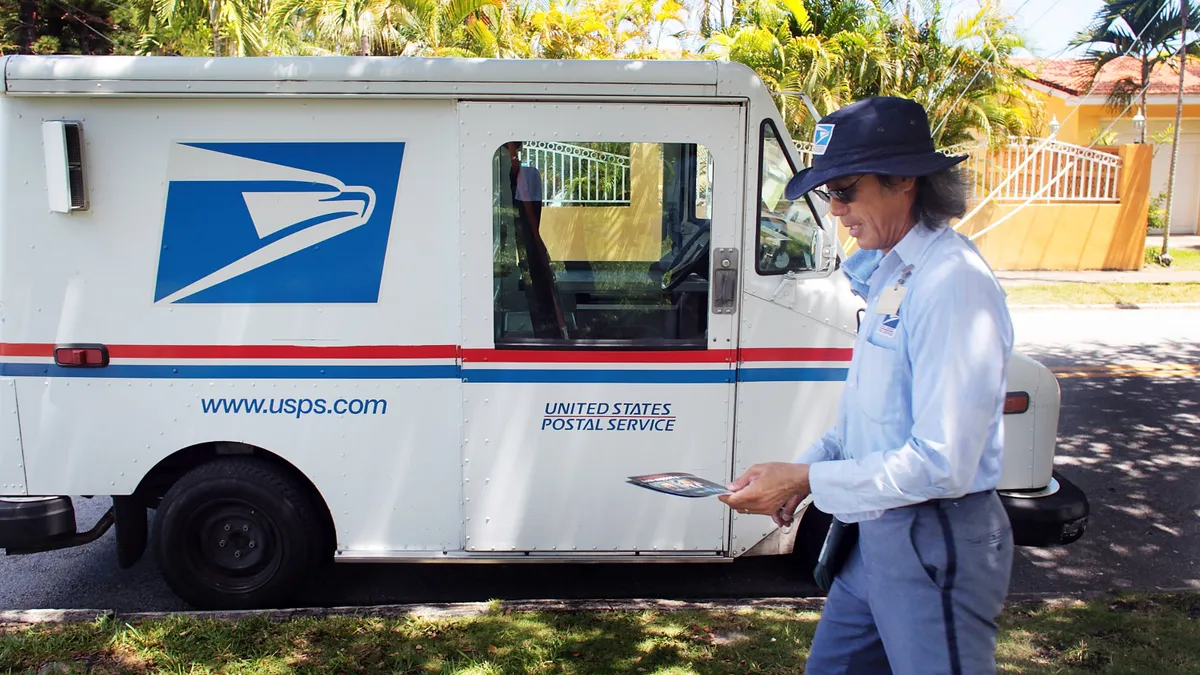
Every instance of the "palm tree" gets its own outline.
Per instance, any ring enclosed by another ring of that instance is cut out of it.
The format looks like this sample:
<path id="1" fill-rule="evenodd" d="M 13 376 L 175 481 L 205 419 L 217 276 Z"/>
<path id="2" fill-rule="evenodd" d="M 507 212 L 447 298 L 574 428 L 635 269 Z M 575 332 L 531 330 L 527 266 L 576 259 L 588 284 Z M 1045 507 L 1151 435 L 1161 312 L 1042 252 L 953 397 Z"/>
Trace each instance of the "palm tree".
<path id="1" fill-rule="evenodd" d="M 533 21 L 534 13 L 532 5 L 514 2 L 506 2 L 499 6 L 491 5 L 481 8 L 477 14 L 468 18 L 467 24 L 468 40 L 468 50 L 476 56 L 490 58 L 530 58 L 534 56 L 533 47 Z"/>
<path id="2" fill-rule="evenodd" d="M 1020 36 L 1014 32 L 998 3 L 988 0 L 981 3 L 977 12 L 960 20 L 952 31 L 948 30 L 939 2 L 928 2 L 925 18 L 916 22 L 908 13 L 893 19 L 896 49 L 900 57 L 895 64 L 897 77 L 882 93 L 891 93 L 920 101 L 929 111 L 935 142 L 943 146 L 972 141 L 976 132 L 992 140 L 1029 134 L 1040 122 L 1043 106 L 1024 83 L 1032 74 L 1011 62 L 1015 50 L 1023 46 Z"/>
<path id="3" fill-rule="evenodd" d="M 273 33 L 288 25 L 299 25 L 307 40 L 328 53 L 347 53 L 361 55 L 449 56 L 472 57 L 487 53 L 494 55 L 500 52 L 497 35 L 487 22 L 503 23 L 504 17 L 502 10 L 486 15 L 484 9 L 505 10 L 502 0 L 279 0 L 271 9 L 270 27 Z M 483 22 L 482 26 L 471 27 L 475 21 Z"/>
<path id="4" fill-rule="evenodd" d="M 1089 45 L 1087 56 L 1093 65 L 1093 79 L 1108 64 L 1131 53 L 1140 63 L 1139 78 L 1126 77 L 1119 80 L 1108 98 L 1109 106 L 1124 113 L 1137 95 L 1142 111 L 1146 105 L 1146 94 L 1152 73 L 1175 58 L 1177 42 L 1180 61 L 1179 72 L 1180 81 L 1177 104 L 1177 118 L 1181 110 L 1186 57 L 1200 53 L 1200 45 L 1179 38 L 1186 34 L 1185 25 L 1200 26 L 1200 7 L 1190 6 L 1187 0 L 1169 0 L 1164 3 L 1157 0 L 1107 0 L 1094 17 L 1091 25 L 1071 42 L 1075 45 Z M 1177 119 L 1168 181 L 1167 212 L 1163 230 L 1163 242 L 1159 261 L 1170 265 L 1170 256 L 1168 251 L 1171 214 L 1173 205 L 1174 177 L 1177 154 L 1179 123 Z M 1139 142 L 1145 143 L 1147 130 L 1142 127 Z"/>
<path id="5" fill-rule="evenodd" d="M 1127 54 L 1138 60 L 1140 67 L 1137 78 L 1125 77 L 1116 82 L 1113 90 L 1108 97 L 1109 106 L 1116 111 L 1126 111 L 1136 96 L 1143 111 L 1146 104 L 1146 93 L 1152 73 L 1174 57 L 1173 41 L 1177 39 L 1180 25 L 1180 0 L 1107 0 L 1094 16 L 1090 25 L 1070 41 L 1073 46 L 1088 46 L 1085 58 L 1091 63 L 1091 74 L 1094 79 L 1104 67 Z M 1189 11 L 1188 23 L 1194 26 L 1200 21 L 1200 7 L 1191 7 Z M 1138 142 L 1145 143 L 1145 129 Z M 1197 54 L 1196 47 L 1192 46 L 1188 49 Z"/>
<path id="6" fill-rule="evenodd" d="M 394 27 L 396 8 L 391 0 L 282 0 L 272 4 L 268 23 L 271 34 L 279 34 L 286 26 L 299 27 L 301 39 L 316 46 L 324 53 L 369 55 L 388 52 L 400 39 Z"/>
<path id="7" fill-rule="evenodd" d="M 810 4 L 799 0 L 752 0 L 735 6 L 733 22 L 725 30 L 714 34 L 705 44 L 702 53 L 710 58 L 736 61 L 753 68 L 769 89 L 777 93 L 777 103 L 793 137 L 810 134 L 815 121 L 796 93 L 802 92 L 808 95 L 821 116 L 851 101 L 864 80 L 884 79 L 887 69 L 887 51 L 871 34 L 870 24 L 851 11 L 825 3 L 811 3 L 816 12 L 810 12 Z M 862 2 L 858 9 L 869 11 L 872 5 Z"/>
<path id="8" fill-rule="evenodd" d="M 948 145 L 971 139 L 976 133 L 992 138 L 1029 132 L 1040 113 L 1042 106 L 1022 82 L 1029 74 L 1011 64 L 1008 57 L 1021 43 L 994 0 L 985 0 L 977 14 L 962 21 L 950 35 L 939 0 L 924 1 L 924 18 L 917 20 L 894 1 L 834 0 L 751 0 L 736 6 L 734 23 L 727 30 L 713 35 L 704 49 L 710 57 L 736 60 L 752 67 L 774 92 L 806 92 L 822 116 L 854 100 L 877 95 L 897 95 L 920 101 L 929 110 L 939 144 Z M 797 96 L 781 95 L 780 106 L 794 136 L 807 137 L 814 121 Z"/>
<path id="9" fill-rule="evenodd" d="M 415 56 L 468 57 L 477 56 L 472 50 L 467 25 L 470 21 L 483 18 L 482 11 L 488 7 L 503 8 L 503 0 L 397 0 L 401 10 L 396 28 L 405 44 L 402 54 Z"/>
<path id="10" fill-rule="evenodd" d="M 228 47 L 220 51 L 226 56 L 256 56 L 264 53 L 264 31 L 267 9 L 266 0 L 128 0 L 117 16 L 133 26 L 139 35 L 135 48 L 136 53 L 147 54 L 193 56 L 212 55 L 217 53 L 218 35 L 226 36 L 220 42 Z"/>
<path id="11" fill-rule="evenodd" d="M 1169 266 L 1172 261 L 1169 251 L 1169 237 L 1172 214 L 1176 172 L 1178 156 L 1178 145 L 1182 115 L 1184 84 L 1186 74 L 1187 58 L 1189 48 L 1188 27 L 1188 21 L 1190 13 L 1188 0 L 1181 0 L 1180 23 L 1180 47 L 1179 82 L 1177 92 L 1176 116 L 1173 133 L 1172 150 L 1172 156 L 1169 170 L 1167 206 L 1163 232 L 1163 243 L 1159 253 L 1159 262 L 1165 266 Z"/>
<path id="12" fill-rule="evenodd" d="M 531 22 L 533 33 L 531 40 L 531 52 L 542 58 L 569 59 L 615 58 L 623 46 L 633 35 L 621 27 L 628 9 L 616 1 L 566 2 L 551 0 L 546 8 L 533 14 Z"/>

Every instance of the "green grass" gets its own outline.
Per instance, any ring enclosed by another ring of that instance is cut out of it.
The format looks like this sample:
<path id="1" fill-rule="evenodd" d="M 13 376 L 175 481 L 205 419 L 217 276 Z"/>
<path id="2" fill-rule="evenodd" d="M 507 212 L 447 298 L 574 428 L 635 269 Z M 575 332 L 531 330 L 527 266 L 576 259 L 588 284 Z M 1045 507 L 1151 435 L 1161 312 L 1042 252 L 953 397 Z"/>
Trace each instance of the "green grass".
<path id="1" fill-rule="evenodd" d="M 1173 261 L 1168 269 L 1158 263 L 1158 257 L 1161 250 L 1161 245 L 1156 246 L 1147 246 L 1145 250 L 1145 264 L 1144 269 L 1200 270 L 1200 250 L 1170 246 L 1169 250 Z"/>
<path id="2" fill-rule="evenodd" d="M 647 673 L 656 675 L 774 673 L 800 673 L 817 621 L 817 613 L 762 609 L 744 612 L 725 611 L 509 613 L 497 611 L 471 618 L 449 619 L 336 617 L 272 622 L 262 617 L 228 621 L 179 617 L 129 624 L 107 618 L 90 624 L 61 624 L 0 628 L 0 672 L 193 673 L 434 673 L 450 675 Z M 1010 605 L 1002 618 L 998 655 L 1001 673 L 1150 673 L 1162 675 L 1200 672 L 1200 593 L 1117 596 L 1057 606 L 1035 603 Z"/>
<path id="3" fill-rule="evenodd" d="M 1106 305 L 1137 305 L 1155 303 L 1181 303 L 1200 302 L 1200 283 L 1194 282 L 1147 283 L 1141 282 L 1115 282 L 1111 283 L 1062 283 L 1019 285 L 1006 288 L 1009 305 L 1095 304 Z"/>

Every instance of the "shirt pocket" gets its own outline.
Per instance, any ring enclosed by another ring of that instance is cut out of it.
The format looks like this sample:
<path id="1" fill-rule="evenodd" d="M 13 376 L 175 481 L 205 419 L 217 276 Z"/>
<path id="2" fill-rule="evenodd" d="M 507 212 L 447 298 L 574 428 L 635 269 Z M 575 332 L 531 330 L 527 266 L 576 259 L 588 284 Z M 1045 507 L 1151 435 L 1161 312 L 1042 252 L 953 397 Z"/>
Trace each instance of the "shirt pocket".
<path id="1" fill-rule="evenodd" d="M 870 338 L 863 341 L 858 359 L 857 400 L 859 409 L 867 418 L 879 423 L 895 422 L 903 416 L 905 401 L 902 390 L 902 355 L 896 344 L 880 345 Z"/>

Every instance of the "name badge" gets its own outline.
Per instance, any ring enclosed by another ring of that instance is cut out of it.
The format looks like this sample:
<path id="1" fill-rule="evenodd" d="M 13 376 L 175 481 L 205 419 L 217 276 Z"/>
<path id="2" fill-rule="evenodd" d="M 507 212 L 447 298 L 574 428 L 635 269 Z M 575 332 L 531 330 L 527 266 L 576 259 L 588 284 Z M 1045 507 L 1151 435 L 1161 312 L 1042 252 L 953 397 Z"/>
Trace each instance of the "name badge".
<path id="1" fill-rule="evenodd" d="M 896 285 L 888 288 L 884 289 L 876 306 L 876 313 L 883 315 L 897 315 L 902 301 L 907 293 L 907 289 L 904 284 L 913 271 L 913 265 L 909 264 L 904 267 L 901 271 L 900 277 Z"/>
<path id="2" fill-rule="evenodd" d="M 885 289 L 881 294 L 875 310 L 877 314 L 886 315 L 893 315 L 898 313 L 901 303 L 907 292 L 907 288 L 903 286 L 893 286 Z"/>

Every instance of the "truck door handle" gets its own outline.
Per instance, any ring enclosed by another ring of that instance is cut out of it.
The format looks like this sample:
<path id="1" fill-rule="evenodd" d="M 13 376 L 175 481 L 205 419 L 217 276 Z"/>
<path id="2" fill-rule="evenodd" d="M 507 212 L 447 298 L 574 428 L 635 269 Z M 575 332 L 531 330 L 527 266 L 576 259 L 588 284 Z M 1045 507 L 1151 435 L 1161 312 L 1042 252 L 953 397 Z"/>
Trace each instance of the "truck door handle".
<path id="1" fill-rule="evenodd" d="M 713 290 L 712 311 L 716 314 L 732 314 L 736 310 L 738 286 L 738 250 L 733 248 L 724 248 L 713 250 L 713 262 L 712 285 Z"/>

